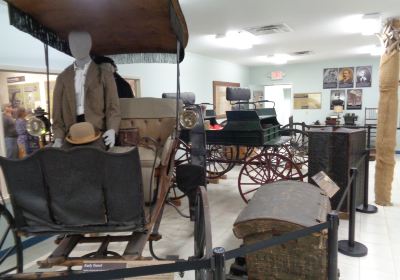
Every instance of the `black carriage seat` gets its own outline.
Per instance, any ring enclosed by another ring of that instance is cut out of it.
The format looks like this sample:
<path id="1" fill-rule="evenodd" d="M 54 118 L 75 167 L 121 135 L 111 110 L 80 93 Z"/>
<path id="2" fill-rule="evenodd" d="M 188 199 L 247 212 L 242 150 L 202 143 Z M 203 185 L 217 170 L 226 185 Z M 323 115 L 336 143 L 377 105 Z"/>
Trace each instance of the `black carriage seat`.
<path id="1" fill-rule="evenodd" d="M 226 100 L 232 102 L 230 103 L 234 102 L 232 106 L 231 110 L 235 111 L 238 110 L 248 110 L 250 106 L 249 107 L 250 103 L 249 101 L 251 97 L 251 92 L 249 88 L 233 87 L 227 87 L 226 90 Z"/>
<path id="2" fill-rule="evenodd" d="M 45 148 L 22 160 L 10 160 L 0 156 L 0 162 L 9 192 L 15 218 L 17 230 L 26 234 L 49 233 L 77 233 L 102 232 L 143 231 L 145 224 L 143 190 L 138 150 L 134 147 L 128 152 L 119 154 L 109 153 L 93 147 L 77 147 L 67 151 L 54 148 Z"/>
<path id="3" fill-rule="evenodd" d="M 153 139 L 158 143 L 155 150 L 152 141 L 146 141 L 149 146 L 139 146 L 139 152 L 142 170 L 143 182 L 143 186 L 145 202 L 151 202 L 156 192 L 156 179 L 154 178 L 155 168 L 162 166 L 167 166 L 169 162 L 169 158 L 172 150 L 173 142 L 172 136 L 176 125 L 176 102 L 174 99 L 162 98 L 157 98 L 145 97 L 147 98 L 120 99 L 121 116 L 122 118 L 120 128 L 124 129 L 131 128 L 138 128 L 140 137 L 144 139 Z"/>

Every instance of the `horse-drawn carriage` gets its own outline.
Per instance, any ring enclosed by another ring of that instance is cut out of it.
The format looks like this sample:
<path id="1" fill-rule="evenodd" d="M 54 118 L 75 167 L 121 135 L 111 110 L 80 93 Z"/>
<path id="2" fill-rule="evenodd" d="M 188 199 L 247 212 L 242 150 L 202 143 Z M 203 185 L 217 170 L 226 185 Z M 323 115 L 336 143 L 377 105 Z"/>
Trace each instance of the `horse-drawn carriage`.
<path id="1" fill-rule="evenodd" d="M 179 119 L 181 108 L 179 82 L 175 99 L 148 98 L 120 99 L 122 119 L 120 129 L 137 129 L 141 138 L 135 145 L 113 148 L 106 152 L 92 147 L 76 147 L 67 151 L 55 148 L 45 148 L 22 160 L 10 160 L 0 157 L 0 162 L 7 185 L 12 211 L 4 199 L 0 203 L 0 224 L 2 231 L 0 235 L 0 276 L 6 278 L 38 279 L 68 273 L 62 272 L 23 274 L 23 253 L 21 236 L 56 235 L 57 248 L 45 259 L 38 263 L 42 269 L 57 266 L 72 267 L 89 261 L 115 260 L 140 262 L 144 246 L 149 240 L 151 254 L 157 259 L 152 250 L 152 243 L 162 238 L 158 232 L 164 206 L 167 202 L 170 191 L 179 132 Z M 94 37 L 92 50 L 99 55 L 124 55 L 115 57 L 118 62 L 125 58 L 125 62 L 176 62 L 179 71 L 179 64 L 183 59 L 184 51 L 188 38 L 186 23 L 177 1 L 108 1 L 43 1 L 39 4 L 21 0 L 8 0 L 11 24 L 61 51 L 69 52 L 65 40 L 67 32 L 74 29 L 85 29 Z M 189 197 L 190 218 L 194 223 L 194 251 L 192 259 L 197 260 L 211 256 L 211 235 L 207 202 L 204 157 L 198 152 L 190 164 L 181 165 L 176 172 L 177 187 Z M 80 257 L 71 255 L 75 247 L 83 243 L 101 243 L 95 251 Z M 112 242 L 127 242 L 123 253 L 119 254 L 109 249 Z M 199 151 L 204 150 L 204 142 L 193 134 L 192 145 Z M 114 17 L 107 17 L 101 22 L 96 22 L 97 16 L 110 13 L 109 8 L 113 9 Z M 208 271 L 197 270 L 195 279 L 207 279 Z M 192 127 L 201 136 L 201 127 L 204 136 L 204 127 L 201 123 Z M 117 17 L 120 24 L 112 25 Z M 127 38 L 115 42 L 113 38 Z"/>
<path id="2" fill-rule="evenodd" d="M 226 94 L 227 100 L 231 102 L 233 109 L 226 112 L 226 119 L 219 127 L 206 130 L 206 140 L 207 158 L 206 165 L 207 175 L 209 179 L 219 178 L 231 170 L 237 165 L 242 165 L 238 178 L 238 187 L 241 196 L 246 203 L 261 185 L 281 180 L 303 180 L 307 174 L 308 152 L 308 137 L 306 132 L 286 126 L 282 128 L 276 117 L 275 105 L 272 101 L 264 100 L 250 103 L 250 90 L 245 88 L 228 88 Z M 188 161 L 190 148 L 190 144 L 183 138 L 180 144 L 181 153 L 176 161 L 177 165 Z M 212 108 L 204 111 L 204 118 L 216 125 L 215 112 Z M 273 107 L 265 107 L 259 105 L 273 103 Z"/>

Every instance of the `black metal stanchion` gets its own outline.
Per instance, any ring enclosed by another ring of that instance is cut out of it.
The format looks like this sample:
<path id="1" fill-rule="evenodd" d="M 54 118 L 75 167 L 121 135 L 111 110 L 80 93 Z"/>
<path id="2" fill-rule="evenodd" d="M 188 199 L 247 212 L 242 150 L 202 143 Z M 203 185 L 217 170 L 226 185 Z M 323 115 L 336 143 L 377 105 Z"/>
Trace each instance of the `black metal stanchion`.
<path id="1" fill-rule="evenodd" d="M 349 231 L 348 240 L 342 240 L 338 242 L 338 251 L 343 254 L 348 256 L 357 257 L 361 257 L 367 255 L 368 251 L 367 247 L 361 243 L 355 241 L 355 229 L 356 207 L 356 191 L 357 171 L 356 167 L 350 170 L 350 175 L 351 179 L 354 176 L 350 186 L 350 202 L 349 225 Z"/>
<path id="2" fill-rule="evenodd" d="M 338 233 L 339 219 L 337 211 L 332 211 L 332 212 L 328 214 L 328 216 L 327 220 L 329 224 L 328 233 L 328 280 L 337 280 L 338 278 Z"/>
<path id="3" fill-rule="evenodd" d="M 369 214 L 373 214 L 378 212 L 378 208 L 376 206 L 368 204 L 369 188 L 369 164 L 370 150 L 371 149 L 367 148 L 365 159 L 365 170 L 364 189 L 364 195 L 363 204 L 360 205 L 355 209 L 359 212 Z M 370 129 L 370 125 L 368 128 Z"/>
<path id="4" fill-rule="evenodd" d="M 214 265 L 215 265 L 213 279 L 216 280 L 225 280 L 225 249 L 221 247 L 217 247 L 213 249 Z"/>

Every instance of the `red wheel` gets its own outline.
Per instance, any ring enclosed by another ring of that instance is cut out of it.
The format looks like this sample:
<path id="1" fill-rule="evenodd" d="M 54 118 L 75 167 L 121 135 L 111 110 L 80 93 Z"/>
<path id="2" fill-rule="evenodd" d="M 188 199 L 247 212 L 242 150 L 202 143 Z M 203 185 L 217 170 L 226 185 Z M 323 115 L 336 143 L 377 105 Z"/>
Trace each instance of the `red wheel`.
<path id="1" fill-rule="evenodd" d="M 172 183 L 169 194 L 169 198 L 172 200 L 177 200 L 182 198 L 186 195 L 183 193 L 177 188 L 176 183 L 176 167 L 183 164 L 187 164 L 190 163 L 190 147 L 185 142 L 180 139 L 179 139 L 175 154 L 174 167 L 171 182 Z"/>
<path id="2" fill-rule="evenodd" d="M 238 151 L 237 147 L 233 146 L 225 146 L 208 144 L 206 147 L 207 153 L 206 164 L 207 178 L 212 179 L 218 178 L 225 174 L 233 168 L 235 164 L 235 158 L 237 157 Z"/>
<path id="3" fill-rule="evenodd" d="M 246 161 L 240 171 L 238 179 L 238 184 L 239 192 L 242 198 L 246 203 L 251 199 L 255 192 L 260 186 L 265 184 L 283 180 L 303 180 L 303 176 L 298 166 L 291 161 L 288 157 L 277 153 L 270 153 L 266 152 L 255 156 Z"/>
<path id="4" fill-rule="evenodd" d="M 294 163 L 298 165 L 302 172 L 305 178 L 308 174 L 308 136 L 307 132 L 295 129 L 287 129 L 281 131 L 281 135 L 289 136 L 291 137 L 288 143 L 284 145 L 287 152 L 283 154 L 289 157 Z"/>

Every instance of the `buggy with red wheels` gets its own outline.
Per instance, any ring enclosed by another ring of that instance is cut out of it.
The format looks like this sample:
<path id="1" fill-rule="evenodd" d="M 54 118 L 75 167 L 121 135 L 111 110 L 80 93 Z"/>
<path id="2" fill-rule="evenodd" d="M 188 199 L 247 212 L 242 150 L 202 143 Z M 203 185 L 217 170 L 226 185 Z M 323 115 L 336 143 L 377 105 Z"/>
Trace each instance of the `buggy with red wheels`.
<path id="1" fill-rule="evenodd" d="M 282 129 L 276 118 L 275 104 L 271 101 L 265 100 L 250 103 L 250 90 L 245 88 L 228 88 L 226 97 L 232 104 L 234 110 L 226 112 L 226 125 L 220 130 L 206 130 L 207 163 L 206 168 L 208 178 L 218 178 L 230 171 L 236 165 L 242 165 L 238 179 L 238 186 L 241 197 L 247 203 L 259 186 L 268 183 L 281 180 L 303 180 L 306 174 L 308 138 L 306 134 L 296 129 Z M 273 103 L 273 107 L 268 108 L 259 105 Z"/>

